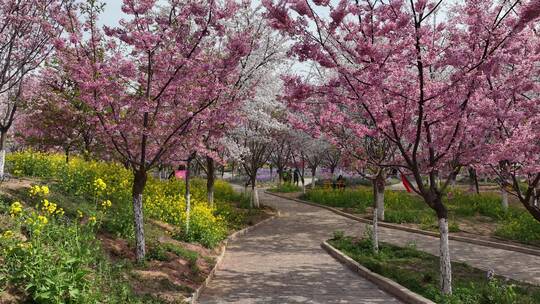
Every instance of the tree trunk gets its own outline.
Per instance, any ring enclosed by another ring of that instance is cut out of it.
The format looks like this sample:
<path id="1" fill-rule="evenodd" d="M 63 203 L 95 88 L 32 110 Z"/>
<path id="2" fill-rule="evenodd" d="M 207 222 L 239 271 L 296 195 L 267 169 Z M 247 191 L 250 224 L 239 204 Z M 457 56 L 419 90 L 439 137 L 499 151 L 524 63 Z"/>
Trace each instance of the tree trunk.
<path id="1" fill-rule="evenodd" d="M 378 210 L 379 202 L 379 191 L 380 193 L 379 184 L 379 176 L 374 180 L 372 180 L 373 192 L 374 199 L 373 204 L 372 228 L 372 241 L 373 251 L 377 254 L 379 250 L 378 237 L 378 222 L 379 208 Z"/>
<path id="2" fill-rule="evenodd" d="M 65 149 L 65 158 L 66 164 L 68 164 L 70 159 L 70 151 L 69 147 Z"/>
<path id="3" fill-rule="evenodd" d="M 475 192 L 475 190 L 478 195 L 479 193 L 479 187 L 478 180 L 476 172 L 474 168 L 470 168 L 468 169 L 469 173 L 469 177 L 470 181 L 469 190 L 471 192 Z"/>
<path id="4" fill-rule="evenodd" d="M 372 244 L 374 253 L 378 254 L 379 250 L 378 229 L 378 220 L 376 215 L 378 214 L 378 209 L 375 203 L 375 207 L 373 211 L 372 234 Z"/>
<path id="5" fill-rule="evenodd" d="M 215 170 L 214 161 L 211 157 L 207 156 L 206 158 L 207 164 L 207 196 L 209 205 L 213 208 L 214 206 L 214 194 L 215 174 Z"/>
<path id="6" fill-rule="evenodd" d="M 260 205 L 258 193 L 258 189 L 255 187 L 253 190 L 254 200 L 255 206 L 257 209 L 260 208 Z"/>
<path id="7" fill-rule="evenodd" d="M 509 205 L 508 204 L 508 192 L 506 191 L 504 186 L 501 186 L 501 200 L 502 208 L 505 210 L 507 210 Z"/>
<path id="8" fill-rule="evenodd" d="M 136 246 L 136 257 L 138 262 L 144 261 L 145 255 L 145 243 L 144 230 L 143 207 L 143 193 L 146 183 L 147 179 L 147 175 L 146 171 L 142 170 L 134 171 L 134 179 L 132 191 L 133 206 L 134 216 L 135 240 Z"/>
<path id="9" fill-rule="evenodd" d="M 258 208 L 259 208 L 259 202 L 258 195 L 256 187 L 256 173 L 252 176 L 251 177 L 251 189 L 252 187 L 251 196 L 251 207 Z"/>
<path id="10" fill-rule="evenodd" d="M 190 178 L 191 170 L 190 166 L 191 164 L 191 160 L 188 160 L 186 165 L 185 186 L 185 191 L 186 211 L 186 237 L 189 233 L 190 219 L 191 206 L 190 197 L 191 197 L 190 190 Z"/>
<path id="11" fill-rule="evenodd" d="M 312 187 L 310 188 L 315 189 L 316 179 L 316 167 L 312 167 L 311 169 L 312 179 L 311 185 Z"/>
<path id="12" fill-rule="evenodd" d="M 539 199 L 537 194 L 537 190 L 535 187 L 533 190 L 533 194 L 531 199 L 532 201 L 532 205 L 536 207 L 538 207 L 539 203 Z"/>
<path id="13" fill-rule="evenodd" d="M 443 204 L 441 196 L 433 193 L 432 202 L 430 205 L 434 206 L 434 208 L 438 218 L 439 231 L 440 235 L 440 273 L 441 291 L 444 295 L 448 295 L 452 294 L 452 280 L 451 261 L 449 247 L 448 213 L 447 209 Z"/>
<path id="14" fill-rule="evenodd" d="M 0 180 L 3 180 L 5 172 L 5 164 L 6 148 L 5 150 L 6 143 L 7 131 L 1 130 L 0 133 Z"/>
<path id="15" fill-rule="evenodd" d="M 448 218 L 439 218 L 440 246 L 440 262 L 441 284 L 441 290 L 443 294 L 448 295 L 452 294 L 452 279 L 451 262 L 449 248 L 449 242 L 448 235 L 449 237 L 448 224 Z"/>
<path id="16" fill-rule="evenodd" d="M 378 220 L 384 221 L 385 206 L 384 205 L 385 178 L 383 174 L 379 174 L 374 182 L 375 184 L 374 190 L 375 207 L 377 211 L 376 215 L 377 215 Z"/>

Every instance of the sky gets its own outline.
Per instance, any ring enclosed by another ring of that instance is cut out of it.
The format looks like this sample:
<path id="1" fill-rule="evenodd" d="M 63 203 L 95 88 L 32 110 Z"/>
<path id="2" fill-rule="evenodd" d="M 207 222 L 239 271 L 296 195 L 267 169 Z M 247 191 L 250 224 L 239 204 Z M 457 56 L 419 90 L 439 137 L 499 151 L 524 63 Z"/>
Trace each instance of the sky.
<path id="1" fill-rule="evenodd" d="M 103 1 L 106 5 L 103 14 L 102 14 L 100 22 L 105 25 L 109 26 L 113 26 L 118 25 L 118 21 L 122 18 L 124 14 L 121 10 L 122 1 L 120 0 L 105 0 Z"/>

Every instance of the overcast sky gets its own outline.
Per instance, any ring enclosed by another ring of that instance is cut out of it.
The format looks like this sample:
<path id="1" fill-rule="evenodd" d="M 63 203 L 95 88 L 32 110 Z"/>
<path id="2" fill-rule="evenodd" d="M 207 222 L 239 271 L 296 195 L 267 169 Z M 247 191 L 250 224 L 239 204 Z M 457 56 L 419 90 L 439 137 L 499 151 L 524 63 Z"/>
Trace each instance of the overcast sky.
<path id="1" fill-rule="evenodd" d="M 122 11 L 121 10 L 122 1 L 120 0 L 105 0 L 103 1 L 106 5 L 104 11 L 104 12 L 101 17 L 101 23 L 109 26 L 113 26 L 118 24 L 118 22 L 123 15 Z"/>

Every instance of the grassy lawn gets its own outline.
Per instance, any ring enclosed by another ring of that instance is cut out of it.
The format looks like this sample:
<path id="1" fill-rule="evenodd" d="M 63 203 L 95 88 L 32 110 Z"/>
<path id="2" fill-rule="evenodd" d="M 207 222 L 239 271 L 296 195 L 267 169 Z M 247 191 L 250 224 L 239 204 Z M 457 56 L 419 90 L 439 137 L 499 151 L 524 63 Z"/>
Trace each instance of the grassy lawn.
<path id="1" fill-rule="evenodd" d="M 485 234 L 523 243 L 530 245 L 540 246 L 540 224 L 528 212 L 516 205 L 512 205 L 505 211 L 501 206 L 501 199 L 498 193 L 489 192 L 474 194 L 455 189 L 444 199 L 449 211 L 449 228 L 451 232 L 458 232 L 467 225 L 475 230 L 475 226 L 487 226 L 486 231 L 477 234 Z M 386 190 L 385 195 L 385 221 L 390 223 L 407 224 L 415 224 L 419 229 L 437 231 L 437 226 L 435 212 L 424 203 L 420 196 L 401 191 Z M 372 204 L 373 196 L 371 187 L 359 187 L 345 190 L 318 189 L 310 190 L 300 198 L 325 205 L 343 209 L 348 212 L 361 214 L 366 217 L 371 217 L 369 210 Z"/>
<path id="2" fill-rule="evenodd" d="M 486 277 L 486 272 L 461 263 L 452 263 L 454 293 L 452 297 L 443 297 L 439 291 L 439 258 L 435 256 L 416 250 L 413 245 L 404 248 L 384 243 L 380 243 L 380 253 L 375 255 L 372 250 L 370 239 L 357 240 L 350 237 L 346 237 L 341 233 L 336 233 L 333 239 L 329 241 L 330 244 L 372 271 L 391 279 L 411 290 L 437 303 L 466 304 L 525 304 L 540 303 L 540 287 L 498 278 L 488 281 Z"/>
<path id="3" fill-rule="evenodd" d="M 276 185 L 273 187 L 268 189 L 268 191 L 272 192 L 281 193 L 287 193 L 300 192 L 302 191 L 302 187 L 294 185 L 295 184 L 289 183 L 284 183 Z"/>

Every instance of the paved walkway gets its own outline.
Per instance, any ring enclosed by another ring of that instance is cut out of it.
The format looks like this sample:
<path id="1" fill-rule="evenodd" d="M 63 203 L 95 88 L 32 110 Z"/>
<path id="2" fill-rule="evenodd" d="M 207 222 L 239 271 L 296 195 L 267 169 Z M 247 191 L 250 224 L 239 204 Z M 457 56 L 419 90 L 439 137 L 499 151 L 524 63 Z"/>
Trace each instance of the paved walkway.
<path id="1" fill-rule="evenodd" d="M 398 303 L 394 299 L 347 269 L 327 255 L 319 246 L 322 241 L 330 238 L 334 230 L 344 230 L 348 234 L 363 235 L 366 225 L 341 216 L 324 209 L 265 194 L 261 193 L 260 198 L 263 203 L 281 210 L 282 216 L 272 221 L 265 223 L 248 234 L 230 244 L 222 265 L 208 289 L 203 292 L 200 303 L 358 303 Z M 450 240 L 451 260 L 465 262 L 470 265 L 483 270 L 493 269 L 498 274 L 514 279 L 540 285 L 540 258 L 526 254 Z M 414 242 L 419 250 L 438 255 L 438 238 L 380 227 L 380 240 L 386 242 L 404 246 Z"/>
<path id="2" fill-rule="evenodd" d="M 336 261 L 320 248 L 320 243 L 332 236 L 333 231 L 357 229 L 357 223 L 336 215 L 325 210 L 264 194 L 260 191 L 260 198 L 263 203 L 277 208 L 282 212 L 280 217 L 265 223 L 236 240 L 230 243 L 222 264 L 218 270 L 214 279 L 199 299 L 200 304 L 233 303 L 274 303 L 278 304 L 301 303 L 318 303 L 322 304 L 341 303 L 353 303 L 357 304 L 368 303 L 401 303 L 380 290 L 376 286 L 360 277 Z"/>
<path id="3" fill-rule="evenodd" d="M 454 261 L 463 262 L 482 270 L 494 270 L 496 274 L 520 281 L 526 282 L 540 286 L 540 259 L 538 256 L 507 250 L 450 240 L 451 258 Z M 439 238 L 393 229 L 383 227 L 379 227 L 379 240 L 398 245 L 404 246 L 414 243 L 418 249 L 439 256 Z M 343 221 L 357 223 L 352 230 L 346 230 L 347 234 L 363 235 L 366 225 L 335 214 L 322 208 L 311 207 L 323 210 L 327 216 L 333 215 L 339 217 Z M 280 207 L 275 202 L 273 206 Z"/>

